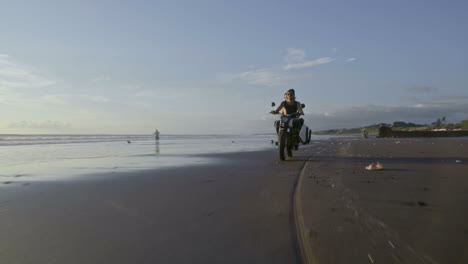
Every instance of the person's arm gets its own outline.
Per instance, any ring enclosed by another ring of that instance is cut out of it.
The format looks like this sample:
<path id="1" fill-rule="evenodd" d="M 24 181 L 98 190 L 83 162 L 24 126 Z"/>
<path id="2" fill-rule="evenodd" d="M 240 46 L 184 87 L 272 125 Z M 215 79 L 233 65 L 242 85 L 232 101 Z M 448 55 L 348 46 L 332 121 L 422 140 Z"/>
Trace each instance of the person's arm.
<path id="1" fill-rule="evenodd" d="M 283 102 L 281 102 L 281 103 L 276 110 L 273 110 L 269 113 L 274 114 L 278 114 L 279 112 L 283 107 Z"/>
<path id="2" fill-rule="evenodd" d="M 297 106 L 298 112 L 300 115 L 306 115 L 304 113 L 300 102 L 297 102 Z"/>

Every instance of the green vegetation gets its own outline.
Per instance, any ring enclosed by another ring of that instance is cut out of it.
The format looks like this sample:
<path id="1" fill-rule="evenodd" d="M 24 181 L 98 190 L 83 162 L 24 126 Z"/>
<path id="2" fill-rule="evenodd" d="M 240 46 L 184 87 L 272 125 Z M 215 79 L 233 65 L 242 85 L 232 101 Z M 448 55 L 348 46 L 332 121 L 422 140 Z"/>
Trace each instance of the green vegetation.
<path id="1" fill-rule="evenodd" d="M 379 123 L 381 124 L 375 124 L 368 126 L 353 128 L 332 129 L 313 132 L 318 135 L 322 134 L 326 134 L 330 135 L 335 134 L 339 135 L 346 134 L 359 134 L 364 130 L 371 134 L 373 133 L 377 134 L 380 126 L 384 125 L 385 126 L 391 127 L 393 131 L 422 131 L 436 129 L 445 129 L 449 130 L 458 129 L 468 129 L 468 120 L 464 120 L 459 123 L 448 123 L 445 117 L 439 118 L 430 125 L 424 124 L 407 123 L 402 121 L 396 121 L 391 124 Z"/>
<path id="2" fill-rule="evenodd" d="M 464 120 L 459 123 L 448 123 L 448 120 L 447 122 L 446 117 L 441 117 L 443 118 L 438 118 L 434 123 L 433 121 L 431 128 L 434 129 L 444 129 L 448 130 L 461 129 L 468 129 L 468 120 Z"/>
<path id="3" fill-rule="evenodd" d="M 360 134 L 364 129 L 369 133 L 378 133 L 378 131 L 379 125 L 372 125 L 370 126 L 354 128 L 331 129 L 327 130 L 317 131 L 313 133 L 318 135 L 325 134 L 330 135 L 335 134 L 339 135 L 344 134 Z"/>
<path id="4" fill-rule="evenodd" d="M 461 129 L 468 129 L 468 120 L 464 120 L 460 122 Z"/>

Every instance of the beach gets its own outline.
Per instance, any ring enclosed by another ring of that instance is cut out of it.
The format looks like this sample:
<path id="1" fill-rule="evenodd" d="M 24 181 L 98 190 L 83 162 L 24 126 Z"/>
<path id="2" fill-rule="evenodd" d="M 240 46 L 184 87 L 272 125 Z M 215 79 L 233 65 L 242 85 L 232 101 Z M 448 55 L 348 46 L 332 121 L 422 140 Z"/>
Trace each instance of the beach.
<path id="1" fill-rule="evenodd" d="M 311 159 L 303 172 L 301 194 L 304 223 L 304 227 L 301 231 L 305 233 L 311 254 L 317 263 L 468 263 L 468 180 L 466 171 L 468 162 L 468 141 L 454 139 L 446 140 L 438 138 L 416 139 L 385 139 L 352 141 L 348 140 L 334 141 L 322 149 L 320 153 Z M 380 162 L 384 168 L 380 171 L 369 171 L 364 168 L 373 162 Z"/>
<path id="2" fill-rule="evenodd" d="M 290 222 L 291 192 L 302 162 L 277 163 L 275 150 L 226 154 L 217 154 L 218 164 L 131 172 L 111 173 L 60 181 L 32 183 L 26 186 L 17 185 L 2 189 L 0 193 L 0 263 L 247 263 L 297 263 Z"/>
<path id="3" fill-rule="evenodd" d="M 112 171 L 64 180 L 17 182 L 13 179 L 0 190 L 0 263 L 294 263 L 304 263 L 305 256 L 317 263 L 466 263 L 468 259 L 468 181 L 466 174 L 468 160 L 467 139 L 334 139 L 314 142 L 294 152 L 294 157 L 280 162 L 275 148 L 256 151 L 204 154 L 198 156 L 215 162 L 132 171 Z M 367 171 L 364 167 L 378 160 L 385 168 L 381 171 Z"/>

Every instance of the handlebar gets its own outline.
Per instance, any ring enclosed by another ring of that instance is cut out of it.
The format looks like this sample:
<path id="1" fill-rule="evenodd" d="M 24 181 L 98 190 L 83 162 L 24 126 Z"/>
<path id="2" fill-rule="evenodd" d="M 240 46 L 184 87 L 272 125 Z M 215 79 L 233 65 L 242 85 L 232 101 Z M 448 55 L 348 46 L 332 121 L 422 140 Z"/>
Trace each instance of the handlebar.
<path id="1" fill-rule="evenodd" d="M 288 114 L 283 114 L 283 116 L 287 116 L 294 117 L 294 116 L 299 117 L 301 114 L 298 112 L 294 112 L 296 113 Z M 277 112 L 276 113 L 273 111 L 271 111 L 270 114 L 273 114 L 276 115 L 281 113 Z"/>

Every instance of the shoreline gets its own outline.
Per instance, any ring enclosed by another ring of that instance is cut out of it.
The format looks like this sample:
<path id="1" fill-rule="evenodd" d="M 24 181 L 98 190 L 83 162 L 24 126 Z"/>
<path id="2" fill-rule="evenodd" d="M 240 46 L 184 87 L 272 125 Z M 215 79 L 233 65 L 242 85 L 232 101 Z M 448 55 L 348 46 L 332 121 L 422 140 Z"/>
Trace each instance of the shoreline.
<path id="1" fill-rule="evenodd" d="M 34 182 L 61 180 L 73 180 L 78 178 L 110 173 L 115 174 L 127 173 L 151 170 L 168 169 L 189 166 L 202 166 L 217 163 L 219 158 L 226 154 L 232 153 L 236 155 L 246 152 L 269 151 L 278 149 L 269 139 L 259 140 L 254 138 L 253 145 L 249 145 L 251 138 L 242 138 L 244 141 L 234 141 L 223 139 L 223 145 L 217 147 L 226 148 L 221 152 L 216 151 L 211 141 L 208 147 L 201 150 L 202 153 L 195 153 L 196 147 L 192 141 L 186 154 L 180 151 L 184 144 L 163 143 L 150 145 L 153 141 L 130 144 L 119 142 L 101 142 L 104 146 L 87 143 L 72 146 L 68 144 L 52 144 L 45 156 L 52 154 L 52 158 L 41 160 L 33 159 L 31 153 L 39 152 L 43 149 L 42 145 L 23 145 L 19 146 L 22 150 L 18 151 L 10 147 L 17 155 L 27 155 L 29 160 L 24 161 L 20 158 L 5 157 L 0 165 L 3 170 L 0 176 L 0 188 L 17 184 L 30 184 Z M 313 138 L 312 145 L 329 141 L 330 137 Z M 106 156 L 108 152 L 117 153 L 116 155 Z M 96 148 L 101 149 L 96 152 Z M 75 153 L 74 149 L 79 149 Z"/>
<path id="2" fill-rule="evenodd" d="M 276 148 L 266 149 L 232 152 L 218 153 L 188 154 L 182 156 L 178 155 L 173 156 L 181 159 L 192 158 L 199 161 L 187 163 L 183 163 L 153 167 L 144 167 L 131 169 L 125 168 L 120 169 L 119 167 L 110 168 L 106 171 L 92 172 L 87 172 L 65 175 L 59 174 L 61 175 L 47 177 L 33 176 L 29 178 L 29 174 L 21 174 L 6 176 L 2 176 L 3 180 L 0 184 L 0 189 L 3 187 L 19 187 L 26 183 L 28 184 L 24 186 L 29 186 L 35 183 L 49 184 L 60 183 L 60 182 L 89 181 L 104 179 L 109 180 L 119 177 L 131 177 L 132 174 L 142 175 L 162 173 L 171 173 L 172 170 L 185 169 L 197 169 L 201 167 L 218 166 L 225 166 L 229 163 L 239 160 L 242 155 L 246 155 L 260 153 L 267 153 L 272 151 L 276 151 Z M 170 157 L 172 155 L 165 155 Z"/>
<path id="3" fill-rule="evenodd" d="M 453 263 L 467 260 L 461 254 L 467 250 L 468 218 L 466 207 L 468 203 L 468 179 L 463 177 L 468 158 L 468 153 L 463 152 L 468 141 L 458 139 L 345 139 L 339 138 L 300 147 L 293 158 L 279 162 L 277 149 L 245 152 L 202 155 L 219 158 L 219 162 L 201 165 L 127 172 L 93 174 L 73 180 L 34 182 L 29 185 L 0 189 L 0 230 L 6 239 L 0 240 L 3 261 L 10 263 L 162 263 L 295 263 L 300 261 L 297 238 L 309 239 L 309 250 L 319 263 L 368 262 L 368 255 L 380 263 L 396 258 L 400 261 L 414 262 L 421 258 L 428 262 Z M 295 190 L 300 203 L 303 226 L 300 233 L 296 233 L 297 210 L 293 207 Z M 384 166 L 384 171 L 365 171 L 367 163 L 381 161 Z M 451 246 L 440 248 L 440 241 Z"/>
<path id="4" fill-rule="evenodd" d="M 48 144 L 29 144 L 36 139 L 32 139 L 28 144 L 1 146 L 4 151 L 0 156 L 0 182 L 29 178 L 33 180 L 37 178 L 59 178 L 63 176 L 92 174 L 110 171 L 126 171 L 143 170 L 169 166 L 176 167 L 210 162 L 207 156 L 203 156 L 198 153 L 228 153 L 269 149 L 273 148 L 269 140 L 260 137 L 238 137 L 233 140 L 229 138 L 217 138 L 206 140 L 202 138 L 177 139 L 165 140 L 159 143 L 152 140 L 137 141 L 129 143 L 121 141 L 106 142 L 108 141 L 72 143 L 77 139 L 69 139 L 65 137 L 67 139 L 53 140 L 54 142 L 63 140 L 69 143 L 49 144 L 51 140 L 47 139 Z"/>
<path id="5" fill-rule="evenodd" d="M 297 263 L 292 233 L 290 200 L 294 182 L 303 162 L 278 163 L 276 149 L 264 151 L 223 154 L 224 162 L 209 165 L 123 173 L 119 175 L 103 174 L 71 181 L 56 181 L 36 183 L 18 188 L 3 188 L 0 194 L 0 231 L 5 239 L 1 239 L 2 261 L 10 263 L 200 263 Z"/>

